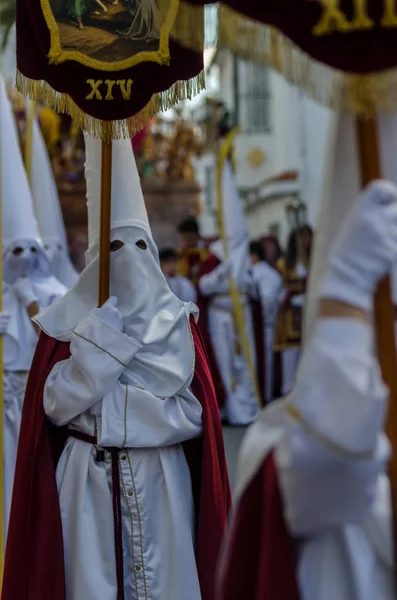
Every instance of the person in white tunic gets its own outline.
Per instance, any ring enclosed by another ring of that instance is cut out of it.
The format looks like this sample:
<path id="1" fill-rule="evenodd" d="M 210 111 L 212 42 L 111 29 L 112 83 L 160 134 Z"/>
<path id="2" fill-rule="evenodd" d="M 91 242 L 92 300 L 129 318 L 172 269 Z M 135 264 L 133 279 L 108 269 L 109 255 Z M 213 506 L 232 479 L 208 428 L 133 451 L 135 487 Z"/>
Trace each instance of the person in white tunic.
<path id="1" fill-rule="evenodd" d="M 9 517 L 22 408 L 27 378 L 38 338 L 31 319 L 40 309 L 46 308 L 57 298 L 63 295 L 67 290 L 51 274 L 49 263 L 45 255 L 33 209 L 32 200 L 20 150 L 17 131 L 11 106 L 7 96 L 4 81 L 0 77 L 0 117 L 1 123 L 0 134 L 2 221 L 3 299 L 0 332 L 3 336 L 4 352 L 3 356 L 4 374 L 4 520 L 6 532 Z"/>
<path id="2" fill-rule="evenodd" d="M 258 402 L 255 385 L 253 378 L 257 378 L 253 323 L 249 297 L 251 280 L 249 274 L 249 238 L 247 224 L 230 162 L 226 159 L 222 174 L 222 207 L 225 235 L 225 240 L 219 240 L 211 244 L 209 257 L 204 263 L 198 285 L 199 293 L 207 304 L 208 321 L 207 325 L 218 370 L 223 384 L 224 402 L 221 412 L 224 419 L 232 425 L 246 425 L 253 422 L 258 412 Z M 240 303 L 243 323 L 237 324 L 234 302 Z M 233 280 L 237 293 L 237 298 L 232 299 L 230 278 Z M 228 253 L 227 261 L 224 252 L 226 246 Z M 243 335 L 246 340 L 245 349 Z"/>
<path id="3" fill-rule="evenodd" d="M 29 176 L 35 211 L 44 248 L 50 262 L 52 273 L 62 284 L 69 288 L 75 284 L 78 278 L 78 273 L 72 263 L 70 258 L 65 227 L 51 163 L 37 117 L 33 119 L 31 172 Z M 27 110 L 32 110 L 30 103 Z"/>
<path id="4" fill-rule="evenodd" d="M 183 302 L 190 302 L 197 303 L 197 292 L 192 282 L 186 278 L 177 274 L 178 264 L 178 256 L 176 251 L 172 248 L 162 248 L 159 252 L 160 265 L 171 291 Z"/>
<path id="5" fill-rule="evenodd" d="M 264 368 L 266 400 L 271 401 L 273 397 L 274 341 L 280 298 L 283 290 L 283 282 L 281 277 L 277 270 L 269 265 L 266 261 L 264 248 L 262 242 L 252 242 L 250 245 L 250 258 L 252 266 L 252 286 L 251 293 L 254 299 L 259 300 L 261 304 L 264 330 Z"/>
<path id="6" fill-rule="evenodd" d="M 95 308 L 98 257 L 101 143 L 86 136 L 86 166 L 89 242 L 87 265 L 78 282 L 62 302 L 37 317 L 36 321 L 46 333 L 59 340 L 70 342 L 70 358 L 56 364 L 47 379 L 44 390 L 44 407 L 47 417 L 57 426 L 67 426 L 69 437 L 57 467 L 56 473 L 62 522 L 67 600 L 118 600 L 125 597 L 134 600 L 202 600 L 195 554 L 195 520 L 191 476 L 181 443 L 202 435 L 202 407 L 190 389 L 195 367 L 195 351 L 189 321 L 198 312 L 194 304 L 184 304 L 171 292 L 160 269 L 157 250 L 152 238 L 130 140 L 114 142 L 113 153 L 111 255 L 111 298 L 100 308 Z M 115 531 L 118 526 L 122 542 L 122 556 L 117 556 L 118 548 Z M 115 488 L 120 485 L 120 507 L 115 506 Z M 104 448 L 122 449 L 117 454 Z"/>
<path id="7" fill-rule="evenodd" d="M 329 253 L 317 293 L 318 317 L 307 346 L 294 389 L 290 396 L 263 411 L 245 439 L 240 459 L 237 492 L 238 504 L 222 566 L 220 600 L 235 600 L 245 581 L 244 598 L 266 597 L 269 588 L 277 600 L 365 600 L 394 598 L 394 567 L 391 522 L 390 484 L 387 473 L 388 442 L 383 432 L 387 405 L 388 391 L 382 381 L 377 360 L 373 353 L 372 300 L 378 283 L 391 269 L 397 258 L 397 188 L 389 182 L 377 182 L 368 189 L 361 201 L 354 206 Z M 264 524 L 255 523 L 260 539 L 261 559 L 249 553 L 245 560 L 239 547 L 239 537 L 251 526 L 263 507 L 265 488 L 268 508 L 267 525 L 278 522 L 266 542 Z M 256 566 L 242 575 L 246 562 Z M 256 596 L 252 591 L 256 584 L 262 595 Z"/>

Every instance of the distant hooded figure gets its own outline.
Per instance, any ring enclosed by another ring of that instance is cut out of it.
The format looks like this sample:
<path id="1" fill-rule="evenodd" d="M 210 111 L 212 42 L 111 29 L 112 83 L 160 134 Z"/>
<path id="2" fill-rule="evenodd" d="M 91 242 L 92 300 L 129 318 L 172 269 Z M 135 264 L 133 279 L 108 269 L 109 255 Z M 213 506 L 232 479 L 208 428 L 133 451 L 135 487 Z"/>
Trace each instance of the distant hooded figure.
<path id="1" fill-rule="evenodd" d="M 194 304 L 181 302 L 170 290 L 159 265 L 158 252 L 151 233 L 130 140 L 113 142 L 110 299 L 100 308 L 96 308 L 99 264 L 99 215 L 101 142 L 86 136 L 86 168 L 89 241 L 85 270 L 64 299 L 35 318 L 42 331 L 26 394 L 4 576 L 3 597 L 24 600 L 140 599 L 161 600 L 215 600 L 215 571 L 221 540 L 225 529 L 230 496 L 221 429 L 209 367 L 196 323 L 197 310 Z"/>
<path id="2" fill-rule="evenodd" d="M 0 114 L 1 124 L 0 135 L 2 219 L 3 275 L 3 312 L 0 319 L 0 332 L 3 336 L 4 350 L 3 360 L 4 368 L 4 522 L 7 529 L 8 522 L 23 401 L 28 372 L 30 368 L 38 338 L 31 319 L 40 309 L 45 309 L 56 299 L 66 294 L 66 288 L 52 276 L 49 263 L 43 248 L 36 220 L 34 215 L 31 195 L 20 150 L 17 130 L 11 105 L 8 99 L 3 79 L 0 79 Z"/>
<path id="3" fill-rule="evenodd" d="M 261 303 L 264 330 L 263 334 L 264 342 L 264 364 L 262 367 L 264 371 L 265 397 L 267 401 L 271 401 L 273 397 L 274 344 L 275 329 L 277 324 L 277 318 L 279 307 L 279 301 L 283 288 L 283 282 L 281 277 L 277 270 L 268 264 L 266 260 L 265 249 L 260 241 L 255 241 L 250 243 L 250 257 L 252 268 L 252 295 Z"/>
<path id="4" fill-rule="evenodd" d="M 45 250 L 50 262 L 52 274 L 68 288 L 72 287 L 78 279 L 78 273 L 74 267 L 69 256 L 67 238 L 58 193 L 50 160 L 44 140 L 37 118 L 33 122 L 32 151 L 31 180 L 31 188 L 34 204 L 34 208 Z"/>

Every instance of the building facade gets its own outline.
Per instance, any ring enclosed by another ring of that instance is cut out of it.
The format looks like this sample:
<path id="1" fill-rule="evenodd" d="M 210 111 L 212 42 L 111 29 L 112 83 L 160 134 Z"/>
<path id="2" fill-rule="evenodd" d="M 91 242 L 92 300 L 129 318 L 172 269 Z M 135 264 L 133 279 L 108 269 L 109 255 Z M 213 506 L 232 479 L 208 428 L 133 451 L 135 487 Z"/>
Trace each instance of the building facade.
<path id="1" fill-rule="evenodd" d="M 225 105 L 232 117 L 232 121 L 240 126 L 235 149 L 237 183 L 245 204 L 250 233 L 253 238 L 269 233 L 277 234 L 281 243 L 285 245 L 291 226 L 291 205 L 302 204 L 306 207 L 306 218 L 310 224 L 315 225 L 325 161 L 326 143 L 330 121 L 330 111 L 311 100 L 296 88 L 291 86 L 278 74 L 265 67 L 237 59 L 227 50 L 218 50 L 209 68 L 212 91 L 217 81 L 215 97 Z M 214 145 L 209 144 L 206 151 L 196 162 L 196 176 L 201 188 L 201 200 L 203 205 L 202 226 L 204 235 L 213 235 L 217 228 L 214 214 L 216 149 Z M 196 108 L 195 115 L 199 114 L 200 108 Z"/>

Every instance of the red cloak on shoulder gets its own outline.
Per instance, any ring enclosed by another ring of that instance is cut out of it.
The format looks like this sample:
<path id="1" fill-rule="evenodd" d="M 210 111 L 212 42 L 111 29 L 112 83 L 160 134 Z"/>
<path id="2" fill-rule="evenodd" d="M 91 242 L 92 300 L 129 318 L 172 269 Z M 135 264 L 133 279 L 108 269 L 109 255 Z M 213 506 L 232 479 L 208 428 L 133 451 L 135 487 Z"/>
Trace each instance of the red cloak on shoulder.
<path id="1" fill-rule="evenodd" d="M 217 600 L 300 600 L 296 574 L 296 564 L 293 543 L 289 535 L 284 517 L 283 504 L 277 477 L 277 471 L 273 454 L 269 454 L 260 469 L 245 489 L 238 503 L 232 522 L 231 529 L 227 538 L 222 558 L 218 581 Z"/>
<path id="2" fill-rule="evenodd" d="M 70 357 L 69 344 L 60 342 L 41 333 L 28 381 L 23 411 L 6 552 L 2 596 L 2 600 L 65 600 L 65 581 L 62 527 L 55 473 L 57 464 L 67 436 L 65 429 L 55 427 L 46 419 L 43 406 L 43 391 L 46 380 L 55 363 Z M 192 385 L 193 392 L 202 405 L 203 437 L 184 444 L 185 453 L 190 469 L 195 500 L 197 537 L 196 558 L 203 600 L 215 600 L 215 573 L 222 538 L 225 530 L 231 498 L 221 427 L 215 394 L 205 351 L 196 323 L 192 319 L 191 324 L 196 354 L 195 376 Z"/>

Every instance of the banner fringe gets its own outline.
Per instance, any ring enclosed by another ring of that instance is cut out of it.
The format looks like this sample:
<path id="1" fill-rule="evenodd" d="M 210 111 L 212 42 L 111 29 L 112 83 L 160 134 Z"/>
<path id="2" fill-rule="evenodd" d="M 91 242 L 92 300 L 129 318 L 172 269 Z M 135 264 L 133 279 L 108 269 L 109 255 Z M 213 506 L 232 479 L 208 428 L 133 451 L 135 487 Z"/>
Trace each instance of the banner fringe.
<path id="1" fill-rule="evenodd" d="M 317 101 L 332 108 L 344 109 L 361 117 L 370 118 L 377 112 L 388 112 L 397 110 L 397 69 L 391 69 L 366 75 L 343 72 L 323 64 L 312 58 L 298 47 L 288 38 L 275 28 L 250 19 L 231 9 L 221 5 L 219 11 L 219 30 L 218 49 L 227 48 L 239 58 L 267 66 L 274 69 L 285 77 L 288 82 L 301 88 Z"/>
<path id="2" fill-rule="evenodd" d="M 188 80 L 178 81 L 167 90 L 153 95 L 148 104 L 138 113 L 127 119 L 110 121 L 106 121 L 95 118 L 82 111 L 69 95 L 58 92 L 51 87 L 48 83 L 42 80 L 34 80 L 25 76 L 17 70 L 16 79 L 16 87 L 23 95 L 29 97 L 32 101 L 40 100 L 46 103 L 58 113 L 66 113 L 75 121 L 79 128 L 93 136 L 107 142 L 122 138 L 130 138 L 137 134 L 158 112 L 163 112 L 171 108 L 181 101 L 191 99 L 205 88 L 205 72 L 201 71 L 198 75 Z"/>

